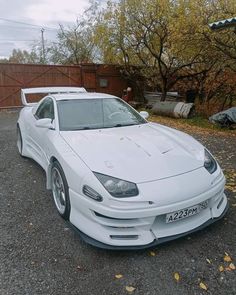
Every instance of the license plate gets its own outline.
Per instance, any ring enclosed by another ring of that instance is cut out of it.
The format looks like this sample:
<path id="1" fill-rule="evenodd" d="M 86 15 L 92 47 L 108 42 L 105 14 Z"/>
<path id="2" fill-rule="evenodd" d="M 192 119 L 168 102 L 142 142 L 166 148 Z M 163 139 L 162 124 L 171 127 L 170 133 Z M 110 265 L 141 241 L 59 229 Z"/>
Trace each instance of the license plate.
<path id="1" fill-rule="evenodd" d="M 204 202 L 198 204 L 194 206 L 177 211 L 167 214 L 166 215 L 166 223 L 169 223 L 177 221 L 197 214 L 200 213 L 201 210 L 206 209 L 208 205 L 208 201 L 204 201 Z"/>

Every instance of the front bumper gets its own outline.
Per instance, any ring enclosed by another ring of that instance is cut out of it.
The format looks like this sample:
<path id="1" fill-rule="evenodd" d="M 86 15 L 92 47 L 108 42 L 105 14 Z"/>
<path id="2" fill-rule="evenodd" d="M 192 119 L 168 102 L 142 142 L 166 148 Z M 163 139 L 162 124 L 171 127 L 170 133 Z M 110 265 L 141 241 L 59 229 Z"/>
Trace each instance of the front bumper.
<path id="1" fill-rule="evenodd" d="M 203 224 L 199 226 L 198 227 L 184 233 L 166 237 L 160 238 L 155 240 L 149 244 L 145 245 L 133 246 L 115 246 L 106 244 L 98 241 L 90 237 L 84 233 L 82 232 L 71 223 L 69 223 L 70 227 L 76 232 L 78 233 L 83 240 L 87 243 L 91 245 L 102 249 L 113 250 L 141 250 L 154 247 L 160 244 L 161 244 L 180 238 L 201 230 L 210 225 L 218 221 L 224 217 L 228 210 L 229 206 L 228 201 L 227 204 L 223 212 L 219 217 L 212 219 L 209 220 Z"/>
<path id="2" fill-rule="evenodd" d="M 199 184 L 203 183 L 205 176 L 200 170 L 183 175 L 168 180 L 169 189 L 165 191 L 166 185 L 165 181 L 157 181 L 162 193 L 162 199 L 158 198 L 159 206 L 155 203 L 141 202 L 127 202 L 121 201 L 110 202 L 109 206 L 101 204 L 75 192 L 70 189 L 70 197 L 71 207 L 70 222 L 73 228 L 77 230 L 85 241 L 95 246 L 107 249 L 142 249 L 155 246 L 155 245 L 181 237 L 201 229 L 218 220 L 223 217 L 227 210 L 228 204 L 224 191 L 225 178 L 221 172 L 217 176 L 209 188 L 191 198 L 187 197 L 191 191 L 195 192 L 199 191 Z M 185 219 L 170 223 L 166 223 L 165 218 L 167 213 L 169 213 L 196 205 L 207 200 L 208 202 L 208 207 L 202 210 L 197 214 Z M 165 203 L 165 199 L 172 198 L 172 194 L 178 190 L 181 191 L 182 199 L 180 199 L 179 191 L 176 198 L 178 202 L 173 203 L 169 202 Z M 151 190 L 146 194 L 151 198 L 153 189 L 156 185 L 156 183 L 143 185 L 144 191 Z M 191 187 L 185 184 L 192 181 Z M 193 182 L 194 178 L 200 182 Z M 163 182 L 163 187 L 160 186 Z"/>

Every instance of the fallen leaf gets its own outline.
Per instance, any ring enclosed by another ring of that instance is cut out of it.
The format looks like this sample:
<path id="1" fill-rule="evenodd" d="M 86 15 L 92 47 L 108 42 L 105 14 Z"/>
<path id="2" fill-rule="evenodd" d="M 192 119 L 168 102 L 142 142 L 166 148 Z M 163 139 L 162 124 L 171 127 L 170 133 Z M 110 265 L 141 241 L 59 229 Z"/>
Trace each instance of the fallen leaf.
<path id="1" fill-rule="evenodd" d="M 234 264 L 232 262 L 231 264 L 230 262 L 229 267 L 231 270 L 235 270 L 236 268 Z"/>
<path id="2" fill-rule="evenodd" d="M 209 288 L 206 286 L 207 285 L 202 282 L 200 282 L 199 287 L 202 289 L 207 290 Z"/>
<path id="3" fill-rule="evenodd" d="M 221 264 L 218 269 L 219 269 L 220 272 L 223 272 L 224 270 L 224 268 Z"/>
<path id="4" fill-rule="evenodd" d="M 137 289 L 131 286 L 126 286 L 125 288 L 127 292 L 131 293 L 135 291 L 133 290 Z"/>
<path id="5" fill-rule="evenodd" d="M 232 260 L 230 256 L 229 257 L 228 253 L 225 252 L 226 255 L 224 257 L 224 261 L 227 262 L 231 262 Z"/>
<path id="6" fill-rule="evenodd" d="M 174 275 L 175 280 L 178 282 L 179 282 L 180 278 L 180 276 L 178 272 L 175 272 Z"/>
<path id="7" fill-rule="evenodd" d="M 117 274 L 116 273 L 115 278 L 119 279 L 123 277 L 123 275 L 121 274 Z"/>
<path id="8" fill-rule="evenodd" d="M 226 267 L 225 269 L 226 271 L 230 271 L 233 270 L 229 267 Z"/>
<path id="9" fill-rule="evenodd" d="M 150 256 L 156 256 L 156 253 L 152 251 L 149 252 Z"/>
<path id="10" fill-rule="evenodd" d="M 207 258 L 206 261 L 210 264 L 211 264 L 211 260 Z"/>

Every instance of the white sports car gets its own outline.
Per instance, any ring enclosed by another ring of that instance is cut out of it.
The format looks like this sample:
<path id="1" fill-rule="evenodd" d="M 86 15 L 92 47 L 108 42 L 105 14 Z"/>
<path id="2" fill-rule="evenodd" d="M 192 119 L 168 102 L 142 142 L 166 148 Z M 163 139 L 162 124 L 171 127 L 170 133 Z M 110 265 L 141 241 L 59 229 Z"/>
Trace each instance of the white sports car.
<path id="1" fill-rule="evenodd" d="M 85 241 L 96 246 L 109 249 L 134 249 L 145 248 L 180 237 L 202 228 L 221 218 L 227 212 L 228 204 L 224 191 L 225 178 L 218 164 L 208 150 L 187 134 L 146 120 L 148 112 L 139 113 L 119 98 L 106 94 L 86 92 L 85 88 L 52 87 L 48 88 L 22 89 L 22 101 L 25 106 L 21 111 L 17 125 L 18 138 L 17 143 L 19 153 L 23 156 L 32 158 L 42 166 L 46 173 L 47 188 L 52 190 L 53 197 L 58 213 L 76 229 Z M 48 93 L 39 103 L 27 103 L 26 94 Z"/>

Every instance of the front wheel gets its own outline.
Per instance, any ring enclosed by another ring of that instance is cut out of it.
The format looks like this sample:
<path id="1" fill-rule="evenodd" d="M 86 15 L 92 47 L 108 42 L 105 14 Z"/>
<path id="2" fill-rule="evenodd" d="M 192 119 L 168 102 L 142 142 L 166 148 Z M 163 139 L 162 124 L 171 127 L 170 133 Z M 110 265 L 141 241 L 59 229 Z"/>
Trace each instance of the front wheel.
<path id="1" fill-rule="evenodd" d="M 51 184 L 54 202 L 58 212 L 60 216 L 66 220 L 69 220 L 70 210 L 69 189 L 65 175 L 61 166 L 57 161 L 55 161 L 52 166 L 51 173 Z"/>

